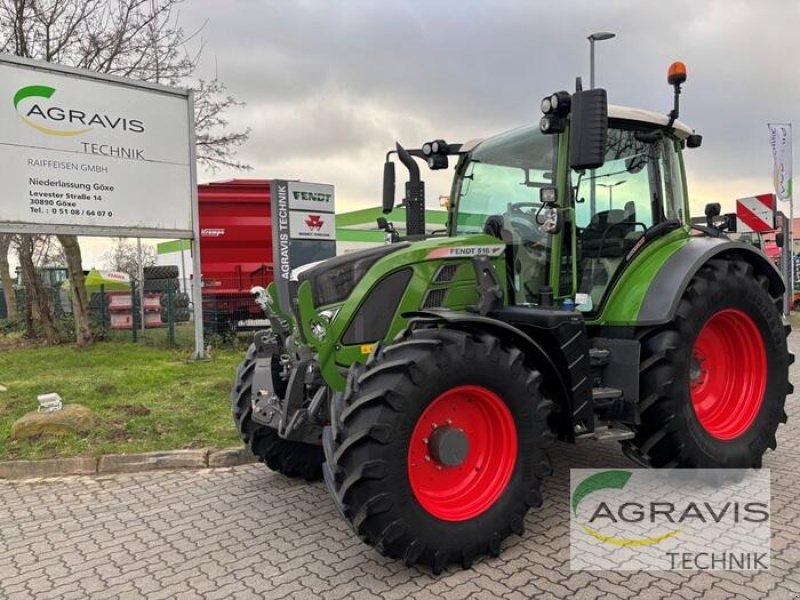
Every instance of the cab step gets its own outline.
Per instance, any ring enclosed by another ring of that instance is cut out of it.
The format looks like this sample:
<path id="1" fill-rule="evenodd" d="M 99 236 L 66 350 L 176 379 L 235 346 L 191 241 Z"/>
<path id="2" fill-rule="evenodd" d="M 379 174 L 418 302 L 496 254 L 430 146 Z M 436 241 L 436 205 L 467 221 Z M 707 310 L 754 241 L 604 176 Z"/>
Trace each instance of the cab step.
<path id="1" fill-rule="evenodd" d="M 614 387 L 604 386 L 599 386 L 592 389 L 593 408 L 596 422 L 613 422 L 618 421 L 623 423 L 638 424 L 638 409 L 635 405 L 633 400 L 625 397 L 623 390 Z"/>
<path id="2" fill-rule="evenodd" d="M 589 349 L 590 367 L 602 367 L 608 365 L 611 359 L 611 351 L 606 348 L 593 347 Z"/>
<path id="3" fill-rule="evenodd" d="M 635 432 L 623 424 L 615 422 L 597 422 L 594 431 L 576 436 L 576 442 L 591 441 L 598 441 L 602 442 L 609 441 L 620 441 L 629 440 L 635 437 Z"/>

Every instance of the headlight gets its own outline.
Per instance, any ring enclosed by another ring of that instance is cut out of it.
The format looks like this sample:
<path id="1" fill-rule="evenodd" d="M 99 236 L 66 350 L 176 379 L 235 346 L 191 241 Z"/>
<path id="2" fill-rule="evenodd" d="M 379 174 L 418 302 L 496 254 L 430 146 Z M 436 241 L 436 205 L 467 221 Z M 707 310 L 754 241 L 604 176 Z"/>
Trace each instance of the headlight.
<path id="1" fill-rule="evenodd" d="M 551 101 L 551 97 L 545 97 L 541 102 L 541 111 L 545 114 L 549 114 L 553 109 L 553 107 Z"/>

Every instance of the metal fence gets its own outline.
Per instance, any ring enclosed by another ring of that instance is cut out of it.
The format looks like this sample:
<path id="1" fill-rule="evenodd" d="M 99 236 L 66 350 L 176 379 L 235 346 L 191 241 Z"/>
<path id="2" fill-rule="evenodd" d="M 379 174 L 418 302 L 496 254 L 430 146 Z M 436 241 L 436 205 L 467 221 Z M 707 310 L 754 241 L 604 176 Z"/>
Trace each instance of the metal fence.
<path id="1" fill-rule="evenodd" d="M 254 286 L 266 287 L 271 280 L 271 274 L 259 270 L 250 274 L 242 274 L 232 277 L 210 277 L 203 280 L 203 298 L 202 313 L 206 335 L 225 338 L 237 335 L 246 331 L 264 327 L 268 325 L 261 310 L 255 303 L 249 290 Z"/>
<path id="2" fill-rule="evenodd" d="M 177 278 L 145 279 L 143 286 L 138 280 L 131 280 L 129 289 L 119 289 L 115 286 L 92 288 L 89 298 L 90 325 L 96 340 L 120 340 L 189 349 L 194 347 L 193 307 L 190 295 L 180 290 Z M 252 331 L 267 325 L 250 294 L 207 289 L 204 290 L 202 312 L 206 344 L 214 346 L 237 344 L 248 340 Z M 50 312 L 54 317 L 64 342 L 74 340 L 74 323 L 72 300 L 65 286 L 57 288 L 46 287 Z M 18 287 L 15 291 L 20 316 L 17 327 L 25 329 L 26 290 Z M 3 295 L 0 287 L 0 320 L 7 324 L 7 312 Z M 32 314 L 34 328 L 38 315 Z"/>
<path id="3" fill-rule="evenodd" d="M 89 295 L 89 316 L 91 329 L 95 338 L 101 340 L 105 339 L 128 340 L 134 342 L 153 342 L 171 347 L 192 348 L 194 338 L 190 300 L 188 295 L 168 285 L 163 291 L 146 291 L 141 297 L 139 281 L 132 280 L 128 289 L 107 290 L 102 284 L 98 289 L 94 288 Z M 47 288 L 49 309 L 65 342 L 74 338 L 74 321 L 72 299 L 65 288 Z M 26 314 L 32 309 L 27 306 L 26 289 L 20 288 L 15 290 L 19 315 L 19 328 L 25 328 Z M 39 320 L 37 313 L 38 307 L 34 307 L 30 317 L 34 328 Z M 7 319 L 7 308 L 4 299 L 0 307 L 0 319 Z"/>

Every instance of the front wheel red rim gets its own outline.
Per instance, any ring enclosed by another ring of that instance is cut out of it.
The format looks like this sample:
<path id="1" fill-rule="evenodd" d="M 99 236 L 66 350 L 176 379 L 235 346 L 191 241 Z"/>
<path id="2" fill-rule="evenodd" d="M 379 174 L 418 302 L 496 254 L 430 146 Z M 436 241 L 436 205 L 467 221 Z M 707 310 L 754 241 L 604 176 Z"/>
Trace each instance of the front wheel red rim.
<path id="1" fill-rule="evenodd" d="M 729 440 L 739 437 L 752 425 L 762 405 L 767 379 L 767 362 L 764 341 L 756 324 L 750 316 L 738 309 L 723 309 L 713 315 L 702 328 L 694 344 L 690 368 L 690 393 L 694 411 L 701 426 L 713 437 L 723 440 Z"/>
<path id="2" fill-rule="evenodd" d="M 508 485 L 515 467 L 518 444 L 514 419 L 506 403 L 495 393 L 481 386 L 465 385 L 452 388 L 433 400 L 419 418 L 410 437 L 408 453 L 408 475 L 411 488 L 418 502 L 429 514 L 446 521 L 464 521 L 478 516 L 495 504 Z M 448 436 L 456 440 L 454 447 L 461 449 L 448 459 L 434 445 L 436 440 Z"/>

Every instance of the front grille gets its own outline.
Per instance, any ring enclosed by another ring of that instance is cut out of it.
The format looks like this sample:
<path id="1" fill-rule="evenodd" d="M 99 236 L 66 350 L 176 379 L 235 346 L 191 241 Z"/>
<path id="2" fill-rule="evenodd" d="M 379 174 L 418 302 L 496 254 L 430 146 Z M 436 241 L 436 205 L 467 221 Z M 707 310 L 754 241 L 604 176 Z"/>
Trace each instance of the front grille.
<path id="1" fill-rule="evenodd" d="M 375 342 L 381 339 L 387 334 L 404 293 L 413 273 L 412 269 L 406 268 L 387 276 L 382 280 L 371 290 L 358 309 L 342 338 L 342 343 L 346 345 L 362 344 Z"/>
<path id="2" fill-rule="evenodd" d="M 440 267 L 434 278 L 433 282 L 437 284 L 449 283 L 454 277 L 457 270 L 459 266 L 458 264 L 447 264 Z"/>
<path id="3" fill-rule="evenodd" d="M 442 306 L 448 290 L 447 288 L 442 288 L 440 289 L 433 289 L 428 291 L 425 297 L 422 307 L 423 309 L 428 308 L 434 308 Z"/>

